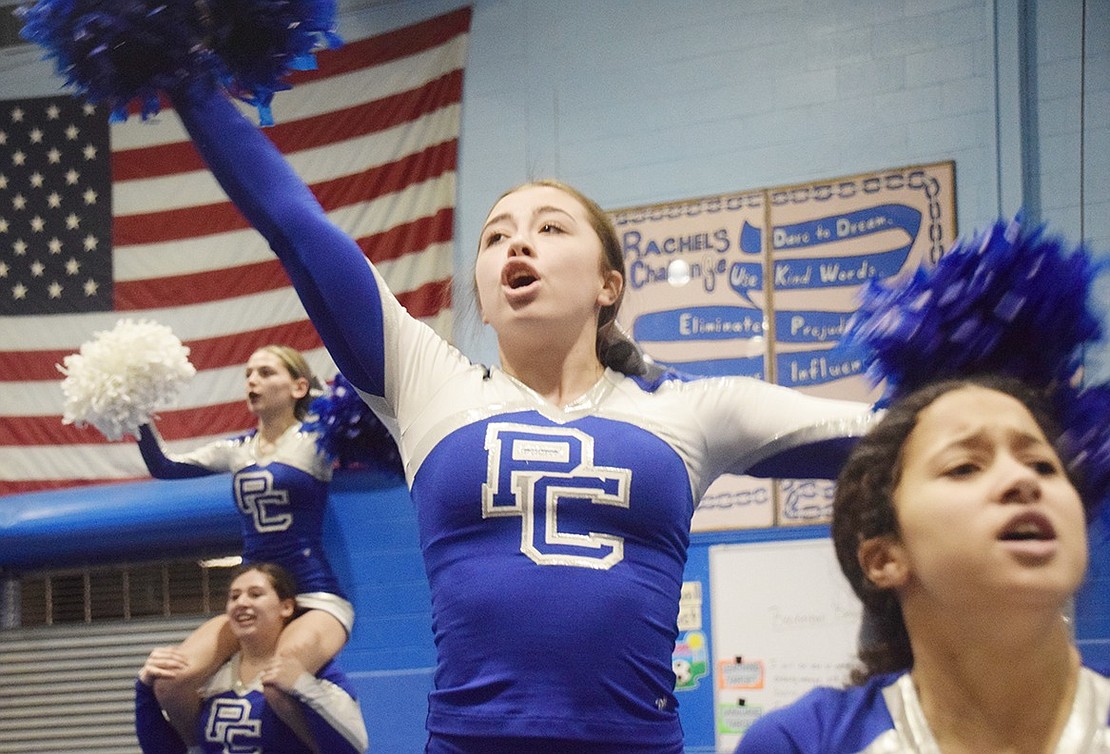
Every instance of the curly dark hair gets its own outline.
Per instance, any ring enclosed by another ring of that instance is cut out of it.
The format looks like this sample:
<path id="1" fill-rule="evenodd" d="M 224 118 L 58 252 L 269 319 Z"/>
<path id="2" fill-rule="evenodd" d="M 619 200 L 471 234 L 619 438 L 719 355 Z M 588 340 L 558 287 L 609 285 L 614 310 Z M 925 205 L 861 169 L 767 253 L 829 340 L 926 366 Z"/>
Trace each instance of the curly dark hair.
<path id="1" fill-rule="evenodd" d="M 901 477 L 904 445 L 916 425 L 919 414 L 941 396 L 958 389 L 975 386 L 997 391 L 1013 397 L 1028 409 L 1050 443 L 1058 444 L 1060 432 L 1054 408 L 1049 398 L 1016 379 L 993 375 L 983 375 L 928 384 L 894 401 L 883 418 L 853 449 L 839 475 L 834 496 L 831 533 L 837 557 L 842 571 L 864 606 L 864 628 L 859 654 L 860 666 L 852 672 L 851 681 L 858 684 L 877 674 L 908 670 L 913 664 L 913 655 L 898 596 L 894 590 L 877 588 L 866 576 L 858 559 L 859 544 L 868 539 L 887 534 L 901 536 L 892 497 Z"/>

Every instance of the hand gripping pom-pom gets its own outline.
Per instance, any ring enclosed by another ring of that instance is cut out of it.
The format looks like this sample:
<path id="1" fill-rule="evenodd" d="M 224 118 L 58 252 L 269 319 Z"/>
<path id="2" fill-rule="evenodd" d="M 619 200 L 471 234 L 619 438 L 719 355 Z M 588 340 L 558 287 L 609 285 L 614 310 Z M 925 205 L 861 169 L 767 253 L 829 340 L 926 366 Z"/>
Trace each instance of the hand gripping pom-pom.
<path id="1" fill-rule="evenodd" d="M 258 108 L 263 126 L 273 123 L 269 105 L 275 92 L 290 88 L 285 79 L 291 71 L 315 67 L 313 53 L 323 47 L 338 47 L 341 43 L 335 31 L 336 0 L 38 0 L 17 10 L 23 22 L 21 37 L 44 47 L 62 77 L 90 102 L 109 106 L 114 122 L 126 119 L 130 104 L 137 103 L 144 119 L 160 110 L 159 94 L 221 83 L 234 95 Z"/>
<path id="2" fill-rule="evenodd" d="M 63 423 L 81 426 L 92 425 L 110 440 L 118 440 L 128 434 L 137 436 L 139 427 L 150 422 L 156 411 L 171 404 L 181 389 L 195 374 L 195 369 L 188 361 L 189 349 L 165 326 L 147 320 L 135 321 L 123 319 L 113 329 L 96 333 L 93 339 L 82 345 L 78 354 L 67 355 L 59 369 L 66 376 L 61 385 L 65 398 Z"/>

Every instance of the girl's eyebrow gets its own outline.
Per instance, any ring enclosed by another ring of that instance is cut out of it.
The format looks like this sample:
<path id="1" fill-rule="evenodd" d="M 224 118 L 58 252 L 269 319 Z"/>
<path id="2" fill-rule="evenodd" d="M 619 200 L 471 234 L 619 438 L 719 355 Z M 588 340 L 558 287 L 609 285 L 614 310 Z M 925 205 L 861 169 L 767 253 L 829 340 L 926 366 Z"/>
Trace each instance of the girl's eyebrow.
<path id="1" fill-rule="evenodd" d="M 569 219 L 573 220 L 573 216 L 567 211 L 561 208 L 550 205 L 545 205 L 537 208 L 533 213 L 533 217 L 537 217 L 544 214 L 553 213 L 561 214 Z"/>
<path id="2" fill-rule="evenodd" d="M 548 213 L 557 213 L 565 216 L 569 219 L 573 220 L 573 216 L 567 211 L 561 208 L 551 205 L 543 205 L 535 209 L 532 214 L 532 218 Z M 483 232 L 491 225 L 511 219 L 511 214 L 507 212 L 503 212 L 490 218 L 482 228 Z"/>
<path id="3" fill-rule="evenodd" d="M 483 231 L 489 226 L 506 220 L 510 217 L 509 213 L 501 213 L 497 215 L 492 217 L 485 223 L 483 227 Z"/>
<path id="4" fill-rule="evenodd" d="M 951 449 L 975 449 L 991 444 L 987 434 L 983 429 L 974 429 L 953 438 L 937 447 L 931 455 L 936 455 Z M 1052 449 L 1051 444 L 1041 437 L 1031 432 L 1023 430 L 1013 430 L 1008 433 L 1008 441 L 1014 447 L 1022 451 L 1032 448 L 1042 447 Z"/>

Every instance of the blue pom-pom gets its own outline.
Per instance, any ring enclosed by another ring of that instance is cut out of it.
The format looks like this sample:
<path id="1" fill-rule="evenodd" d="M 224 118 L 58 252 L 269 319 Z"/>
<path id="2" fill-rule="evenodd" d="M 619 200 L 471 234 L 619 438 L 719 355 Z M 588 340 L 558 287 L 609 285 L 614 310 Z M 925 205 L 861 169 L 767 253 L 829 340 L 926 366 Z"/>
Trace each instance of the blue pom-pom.
<path id="1" fill-rule="evenodd" d="M 310 417 L 303 425 L 303 430 L 318 432 L 317 444 L 320 450 L 341 467 L 367 467 L 402 475 L 403 467 L 395 441 L 381 421 L 365 403 L 351 384 L 342 374 L 337 374 L 326 393 L 313 401 L 309 411 Z"/>
<path id="2" fill-rule="evenodd" d="M 1017 219 L 1010 223 L 998 222 L 986 232 L 958 240 L 932 269 L 920 269 L 911 276 L 889 287 L 872 280 L 862 293 L 859 308 L 849 324 L 843 343 L 868 353 L 868 374 L 875 385 L 886 380 L 883 403 L 934 380 L 983 373 L 1007 374 L 1043 389 L 1071 382 L 1079 367 L 1082 346 L 1101 337 L 1099 318 L 1089 307 L 1088 295 L 1099 267 L 1083 247 L 1068 250 L 1060 239 L 1045 237 L 1043 226 L 1029 229 Z"/>
<path id="3" fill-rule="evenodd" d="M 39 0 L 16 11 L 23 21 L 21 36 L 45 48 L 61 76 L 90 102 L 107 104 L 115 121 L 125 120 L 130 105 L 136 101 L 144 119 L 159 111 L 159 91 L 170 90 L 198 80 L 214 80 L 220 63 L 201 43 L 203 33 L 192 1 L 153 2 L 148 0 Z"/>
<path id="4" fill-rule="evenodd" d="M 315 68 L 314 51 L 341 45 L 336 28 L 336 0 L 91 0 L 39 0 L 16 11 L 23 21 L 22 37 L 45 48 L 61 76 L 90 102 L 107 104 L 115 121 L 126 119 L 129 106 L 136 101 L 144 119 L 160 111 L 159 93 L 218 81 L 233 95 L 257 107 L 263 125 L 273 124 L 270 106 L 275 92 L 291 88 L 285 80 L 291 71 Z"/>
<path id="5" fill-rule="evenodd" d="M 224 84 L 232 94 L 258 108 L 262 125 L 272 125 L 270 107 L 274 92 L 290 89 L 286 79 L 290 71 L 315 69 L 314 51 L 323 48 L 341 46 L 341 41 L 336 33 L 335 0 L 214 0 L 206 6 L 205 23 L 209 30 L 209 43 L 225 67 Z"/>
<path id="6" fill-rule="evenodd" d="M 1054 400 L 1062 427 L 1061 452 L 1078 477 L 1080 494 L 1091 510 L 1110 524 L 1110 384 L 1078 388 L 1084 347 L 1102 337 L 1101 321 L 1090 304 L 1094 280 L 1107 266 L 1106 261 L 1096 262 L 1083 246 L 1069 249 L 1060 239 L 1046 237 L 1043 227 L 1025 228 L 1019 217 L 1010 223 L 998 222 L 987 231 L 956 242 L 931 270 L 923 268 L 891 286 L 872 281 L 861 294 L 860 308 L 849 323 L 843 343 L 862 350 L 873 384 L 885 382 L 882 406 L 933 381 L 991 373 L 1016 377 Z"/>

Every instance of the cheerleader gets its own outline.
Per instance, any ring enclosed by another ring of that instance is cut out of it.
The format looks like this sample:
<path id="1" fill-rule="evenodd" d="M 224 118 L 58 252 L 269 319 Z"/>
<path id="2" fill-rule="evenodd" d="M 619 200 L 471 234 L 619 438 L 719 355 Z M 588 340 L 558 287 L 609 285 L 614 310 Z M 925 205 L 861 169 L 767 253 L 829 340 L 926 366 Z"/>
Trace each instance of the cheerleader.
<path id="1" fill-rule="evenodd" d="M 178 479 L 232 472 L 232 496 L 241 517 L 244 562 L 276 562 L 291 572 L 301 591 L 296 596 L 299 615 L 282 634 L 277 654 L 294 658 L 312 674 L 321 668 L 345 645 L 353 624 L 354 612 L 325 557 L 323 542 L 323 527 L 333 460 L 319 448 L 317 432 L 306 431 L 302 423 L 319 385 L 303 355 L 289 346 L 271 345 L 255 350 L 245 366 L 245 390 L 248 407 L 257 419 L 257 426 L 247 433 L 208 444 L 185 454 L 167 454 L 152 424 L 139 427 L 139 449 L 151 475 L 160 479 Z M 236 642 L 228 617 L 223 615 L 212 618 L 187 637 L 177 651 L 185 658 L 185 666 L 171 679 L 158 679 L 153 688 L 177 730 L 190 744 L 199 703 L 197 689 L 231 654 Z M 271 702 L 280 715 L 284 709 L 281 698 Z"/>
<path id="2" fill-rule="evenodd" d="M 833 540 L 842 571 L 864 604 L 866 629 L 860 667 L 848 689 L 815 689 L 792 705 L 760 717 L 742 737 L 736 754 L 857 754 L 887 752 L 914 754 L 1017 752 L 1032 754 L 1097 754 L 1110 752 L 1110 679 L 1082 665 L 1067 617 L 1069 602 L 1082 582 L 1088 555 L 1084 505 L 1057 450 L 1060 424 L 1045 396 L 1015 379 L 991 377 L 940 381 L 920 388 L 894 403 L 879 425 L 855 447 L 840 476 L 834 499 Z"/>
<path id="3" fill-rule="evenodd" d="M 204 684 L 199 693 L 200 706 L 192 736 L 198 743 L 187 750 L 192 753 L 222 754 L 229 751 L 263 751 L 273 754 L 360 754 L 369 748 L 363 719 L 347 678 L 331 661 L 312 673 L 293 656 L 281 655 L 278 644 L 297 610 L 294 581 L 286 570 L 270 562 L 242 566 L 230 583 L 225 614 L 234 642 L 234 654 Z M 162 714 L 152 686 L 159 681 L 173 681 L 188 668 L 189 658 L 174 647 L 154 649 L 140 671 L 136 684 L 136 732 L 144 754 L 184 754 L 187 746 Z M 271 709 L 274 696 L 279 693 L 299 718 L 301 730 L 292 729 Z"/>

